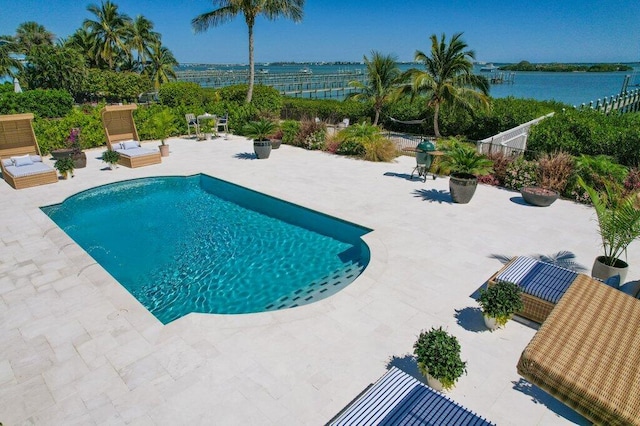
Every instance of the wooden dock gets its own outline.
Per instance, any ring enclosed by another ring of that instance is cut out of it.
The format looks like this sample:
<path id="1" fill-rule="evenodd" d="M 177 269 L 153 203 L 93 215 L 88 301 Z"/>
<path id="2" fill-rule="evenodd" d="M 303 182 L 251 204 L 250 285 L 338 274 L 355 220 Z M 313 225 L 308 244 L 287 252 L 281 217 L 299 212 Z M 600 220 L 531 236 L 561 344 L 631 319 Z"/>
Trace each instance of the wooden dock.
<path id="1" fill-rule="evenodd" d="M 285 96 L 311 98 L 342 98 L 351 93 L 358 92 L 355 88 L 349 86 L 349 82 L 356 81 L 365 82 L 366 74 L 361 71 L 357 70 L 326 74 L 318 74 L 297 72 L 289 73 L 279 73 L 255 72 L 255 83 L 273 87 Z M 202 71 L 180 71 L 176 72 L 179 81 L 187 81 L 197 83 L 203 87 L 219 88 L 237 84 L 248 84 L 249 70 L 232 71 L 210 70 Z"/>
<path id="2" fill-rule="evenodd" d="M 618 95 L 613 95 L 610 97 L 605 97 L 601 100 L 592 101 L 588 104 L 582 103 L 579 109 L 587 109 L 587 108 L 596 110 L 605 114 L 618 113 L 624 114 L 622 113 L 636 112 L 640 111 L 640 89 L 637 89 L 629 91 L 625 91 Z"/>

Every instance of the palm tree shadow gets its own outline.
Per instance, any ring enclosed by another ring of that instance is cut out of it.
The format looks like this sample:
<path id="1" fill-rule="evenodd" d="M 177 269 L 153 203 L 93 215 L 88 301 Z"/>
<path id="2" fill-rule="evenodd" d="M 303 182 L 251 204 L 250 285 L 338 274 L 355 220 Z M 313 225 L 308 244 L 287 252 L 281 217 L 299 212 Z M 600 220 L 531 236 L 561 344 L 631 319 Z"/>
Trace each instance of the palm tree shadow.
<path id="1" fill-rule="evenodd" d="M 550 255 L 538 254 L 528 255 L 537 260 L 557 266 L 572 270 L 573 271 L 578 273 L 587 271 L 586 267 L 580 264 L 575 261 L 576 255 L 572 252 L 566 250 L 562 250 Z M 507 263 L 515 256 L 510 256 L 502 254 L 492 254 L 488 257 L 498 260 L 503 264 Z"/>
<path id="2" fill-rule="evenodd" d="M 559 417 L 561 417 L 575 424 L 582 425 L 590 425 L 591 423 L 582 416 L 543 390 L 520 377 L 520 380 L 516 382 L 512 382 L 513 386 L 513 389 L 531 397 L 532 403 L 545 405 L 549 410 L 553 412 Z"/>
<path id="3" fill-rule="evenodd" d="M 451 197 L 449 192 L 444 190 L 430 189 L 421 189 L 419 190 L 414 190 L 413 193 L 415 198 L 421 198 L 425 201 L 436 202 L 441 203 L 453 204 Z"/>
<path id="4" fill-rule="evenodd" d="M 239 159 L 248 160 L 252 160 L 257 159 L 257 156 L 253 153 L 247 152 L 243 152 L 245 153 L 238 153 L 234 155 L 234 158 Z"/>

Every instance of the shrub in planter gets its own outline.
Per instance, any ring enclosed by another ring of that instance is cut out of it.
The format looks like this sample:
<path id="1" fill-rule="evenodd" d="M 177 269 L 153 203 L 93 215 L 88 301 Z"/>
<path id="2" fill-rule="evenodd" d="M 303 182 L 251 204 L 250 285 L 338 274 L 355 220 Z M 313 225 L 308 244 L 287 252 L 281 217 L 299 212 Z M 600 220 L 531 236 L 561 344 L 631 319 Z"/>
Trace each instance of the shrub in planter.
<path id="1" fill-rule="evenodd" d="M 493 329 L 487 321 L 487 317 L 495 320 L 495 323 L 498 328 L 504 326 L 514 313 L 521 311 L 524 307 L 521 295 L 521 290 L 519 286 L 511 282 L 499 282 L 494 285 L 480 291 L 478 302 L 482 309 L 486 324 Z"/>
<path id="2" fill-rule="evenodd" d="M 54 166 L 58 171 L 63 178 L 66 178 L 69 173 L 73 178 L 73 172 L 75 168 L 74 162 L 71 157 L 65 157 L 59 159 L 55 161 Z"/>
<path id="3" fill-rule="evenodd" d="M 441 328 L 432 328 L 428 331 L 421 332 L 417 340 L 414 344 L 414 353 L 416 356 L 419 370 L 428 380 L 430 376 L 440 381 L 444 390 L 452 388 L 460 377 L 466 373 L 466 362 L 462 361 L 460 357 L 460 345 L 456 337 Z"/>
<path id="4" fill-rule="evenodd" d="M 478 153 L 475 148 L 467 144 L 464 144 L 456 140 L 452 140 L 449 147 L 446 151 L 443 159 L 440 164 L 441 167 L 450 170 L 449 186 L 451 197 L 454 203 L 466 204 L 470 201 L 474 194 L 477 186 L 477 176 L 492 173 L 492 162 L 484 156 Z"/>
<path id="5" fill-rule="evenodd" d="M 113 168 L 120 158 L 120 154 L 118 152 L 110 150 L 106 150 L 108 151 L 104 151 L 101 158 L 103 162 L 107 163 L 110 167 L 111 168 Z"/>
<path id="6" fill-rule="evenodd" d="M 569 182 L 574 172 L 574 157 L 565 152 L 557 152 L 552 154 L 543 154 L 538 161 L 538 166 L 537 179 L 540 187 L 560 193 L 563 193 Z"/>

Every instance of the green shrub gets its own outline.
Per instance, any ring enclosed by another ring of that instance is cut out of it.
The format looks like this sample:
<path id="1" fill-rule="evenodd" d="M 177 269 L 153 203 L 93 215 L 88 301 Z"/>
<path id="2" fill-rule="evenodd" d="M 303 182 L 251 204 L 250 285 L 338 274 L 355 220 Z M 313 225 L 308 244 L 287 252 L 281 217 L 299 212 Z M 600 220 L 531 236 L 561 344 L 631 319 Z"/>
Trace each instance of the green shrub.
<path id="1" fill-rule="evenodd" d="M 203 107 L 205 100 L 205 91 L 197 83 L 191 82 L 169 82 L 160 86 L 158 92 L 158 96 L 161 104 L 171 107 L 184 106 L 190 106 Z"/>
<path id="2" fill-rule="evenodd" d="M 294 139 L 293 145 L 312 150 L 324 149 L 326 137 L 326 125 L 323 121 L 307 120 L 303 120 L 300 124 L 299 130 Z"/>
<path id="3" fill-rule="evenodd" d="M 521 295 L 521 289 L 517 284 L 510 282 L 503 282 L 501 281 L 485 289 L 480 289 L 480 294 L 478 302 L 482 309 L 484 315 L 495 319 L 498 326 L 504 326 L 514 313 L 521 311 L 524 307 Z"/>
<path id="4" fill-rule="evenodd" d="M 457 338 L 441 328 L 431 328 L 428 332 L 422 331 L 414 345 L 414 351 L 420 372 L 425 376 L 430 375 L 441 382 L 445 390 L 454 386 L 459 377 L 466 373 L 466 362 L 461 361 L 460 354 L 461 348 Z"/>
<path id="5" fill-rule="evenodd" d="M 343 155 L 347 155 L 363 157 L 366 153 L 366 149 L 364 145 L 361 141 L 353 140 L 348 140 L 340 142 L 335 152 L 336 154 Z"/>
<path id="6" fill-rule="evenodd" d="M 119 72 L 107 70 L 93 69 L 89 69 L 88 75 L 83 85 L 78 97 L 87 101 L 99 101 L 112 103 L 121 102 L 135 102 L 140 94 L 151 91 L 153 87 L 151 80 L 146 76 L 131 72 Z"/>
<path id="7" fill-rule="evenodd" d="M 74 107 L 69 114 L 61 119 L 55 119 L 37 118 L 34 122 L 34 130 L 41 150 L 44 155 L 52 150 L 66 147 L 67 140 L 71 129 L 76 128 L 80 128 L 79 140 L 81 148 L 84 149 L 102 146 L 107 142 L 101 120 L 100 112 L 103 106 L 102 104 L 96 107 L 84 106 L 82 108 Z"/>
<path id="8" fill-rule="evenodd" d="M 171 108 L 161 105 L 140 105 L 134 112 L 134 118 L 140 139 L 143 140 L 160 139 L 160 134 L 157 130 L 157 126 L 154 122 L 154 117 L 163 114 L 170 114 L 172 121 L 168 128 L 169 129 L 168 136 L 177 136 L 186 133 L 186 120 L 182 111 L 179 107 L 175 108 Z"/>
<path id="9" fill-rule="evenodd" d="M 519 190 L 523 187 L 536 186 L 538 182 L 537 181 L 538 167 L 536 161 L 530 161 L 520 158 L 507 166 L 504 182 L 505 187 L 516 190 Z"/>
<path id="10" fill-rule="evenodd" d="M 281 95 L 275 88 L 259 84 L 254 86 L 253 94 L 251 104 L 258 112 L 266 113 L 269 112 L 279 116 L 283 101 Z M 227 101 L 244 105 L 248 88 L 248 84 L 241 84 L 224 87 L 217 91 L 221 101 Z"/>
<path id="11" fill-rule="evenodd" d="M 37 89 L 25 91 L 21 93 L 5 92 L 0 92 L 0 114 L 32 113 L 37 117 L 56 118 L 63 117 L 69 113 L 73 106 L 73 98 L 66 90 L 49 90 Z"/>
<path id="12" fill-rule="evenodd" d="M 340 122 L 345 118 L 349 118 L 351 122 L 356 122 L 370 119 L 373 113 L 371 105 L 351 100 L 347 100 L 343 101 L 327 99 L 314 99 L 292 98 L 287 97 L 283 99 L 281 118 L 285 119 L 300 120 L 317 117 L 328 123 L 335 123 Z"/>
<path id="13" fill-rule="evenodd" d="M 283 132 L 282 139 L 282 143 L 289 144 L 294 144 L 296 136 L 300 130 L 300 122 L 295 120 L 286 120 L 281 123 L 282 134 Z"/>

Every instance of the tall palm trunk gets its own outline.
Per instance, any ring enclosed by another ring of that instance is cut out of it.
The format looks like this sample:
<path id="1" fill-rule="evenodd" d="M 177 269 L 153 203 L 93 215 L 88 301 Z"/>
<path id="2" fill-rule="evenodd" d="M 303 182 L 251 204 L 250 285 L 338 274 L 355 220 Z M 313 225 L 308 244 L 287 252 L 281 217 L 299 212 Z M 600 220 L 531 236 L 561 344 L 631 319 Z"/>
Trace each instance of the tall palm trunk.
<path id="1" fill-rule="evenodd" d="M 440 105 L 439 103 L 435 103 L 434 108 L 434 133 L 436 137 L 436 138 L 440 138 L 441 136 L 439 129 L 439 125 L 438 121 Z"/>
<path id="2" fill-rule="evenodd" d="M 255 70 L 254 72 L 254 43 L 253 22 L 251 22 L 247 19 L 248 32 L 249 36 L 249 78 L 248 89 L 245 103 L 251 103 L 254 85 Z"/>
<path id="3" fill-rule="evenodd" d="M 376 109 L 375 112 L 375 116 L 373 124 L 375 127 L 378 123 L 380 114 L 380 110 L 378 109 Z"/>

